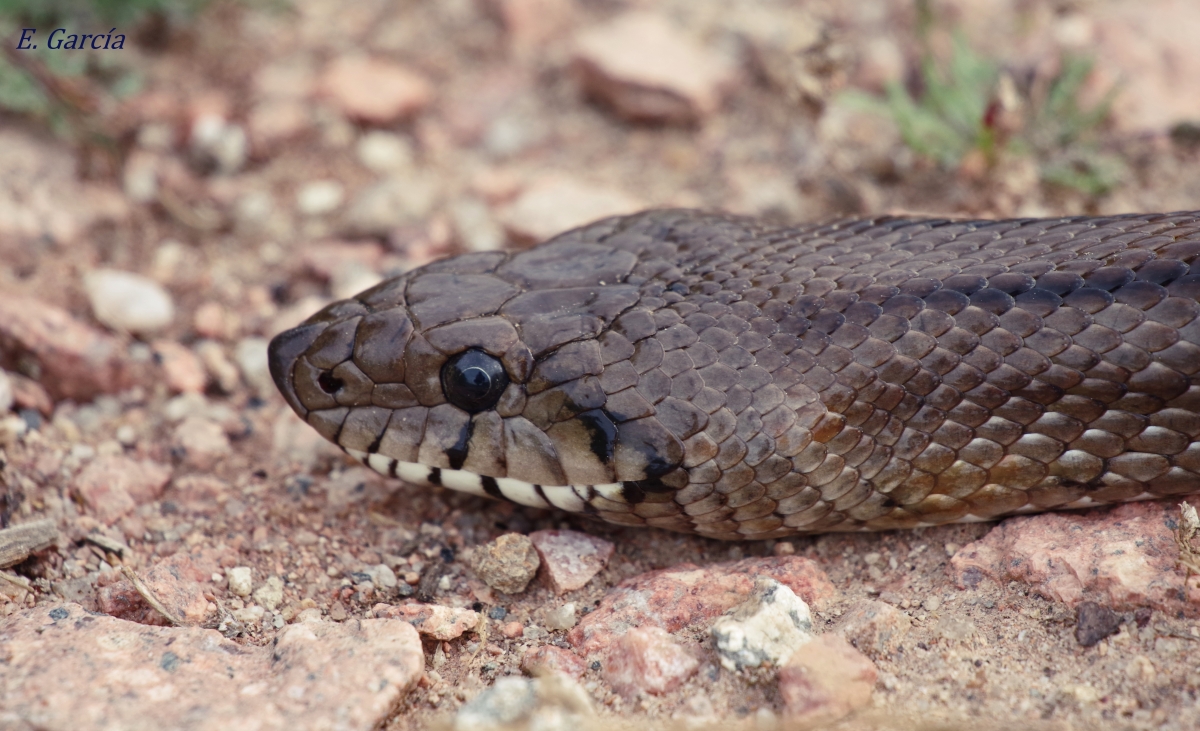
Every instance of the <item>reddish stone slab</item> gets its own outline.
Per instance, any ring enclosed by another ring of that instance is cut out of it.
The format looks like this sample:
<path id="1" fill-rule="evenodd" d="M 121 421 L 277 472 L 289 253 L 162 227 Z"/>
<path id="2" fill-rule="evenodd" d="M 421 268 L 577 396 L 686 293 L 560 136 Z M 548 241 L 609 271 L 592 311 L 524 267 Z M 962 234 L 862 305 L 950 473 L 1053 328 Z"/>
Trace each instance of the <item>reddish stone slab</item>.
<path id="1" fill-rule="evenodd" d="M 633 577 L 616 586 L 606 595 L 597 609 L 584 617 L 568 635 L 570 643 L 586 656 L 601 650 L 632 627 L 659 627 L 673 633 L 685 627 L 708 624 L 725 611 L 742 603 L 753 590 L 755 579 L 760 576 L 772 578 L 787 586 L 809 604 L 818 608 L 839 593 L 816 563 L 802 556 L 785 557 L 754 558 L 702 568 L 686 564 Z"/>

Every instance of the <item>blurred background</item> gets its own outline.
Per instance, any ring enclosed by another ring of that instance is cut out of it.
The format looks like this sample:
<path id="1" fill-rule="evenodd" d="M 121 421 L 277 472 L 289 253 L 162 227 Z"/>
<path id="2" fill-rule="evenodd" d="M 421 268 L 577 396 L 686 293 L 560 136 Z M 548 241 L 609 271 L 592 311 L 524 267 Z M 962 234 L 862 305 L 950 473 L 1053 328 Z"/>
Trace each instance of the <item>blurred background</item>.
<path id="1" fill-rule="evenodd" d="M 0 259 L 0 285 L 80 310 L 85 294 L 68 283 L 97 264 L 142 272 L 168 287 L 189 317 L 175 318 L 175 333 L 227 339 L 262 333 L 326 298 L 350 295 L 382 277 L 448 253 L 525 245 L 598 217 L 654 206 L 700 206 L 791 221 L 904 212 L 965 216 L 1041 216 L 1200 207 L 1200 47 L 1200 6 L 1187 0 L 805 0 L 473 0 L 337 2 L 333 0 L 0 0 Z M 122 50 L 49 48 L 52 29 L 125 37 Z M 16 50 L 22 28 L 37 28 L 38 50 Z"/>

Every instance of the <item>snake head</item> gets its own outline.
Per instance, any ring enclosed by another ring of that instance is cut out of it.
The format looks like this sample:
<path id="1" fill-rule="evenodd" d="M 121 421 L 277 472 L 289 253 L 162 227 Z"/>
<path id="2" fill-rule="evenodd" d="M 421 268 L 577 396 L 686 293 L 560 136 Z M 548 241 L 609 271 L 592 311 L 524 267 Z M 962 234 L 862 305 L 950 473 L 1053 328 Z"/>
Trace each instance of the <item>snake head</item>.
<path id="1" fill-rule="evenodd" d="M 617 222 L 600 223 L 515 255 L 496 252 L 463 255 L 418 269 L 323 309 L 300 325 L 275 337 L 269 347 L 270 373 L 290 406 L 319 433 L 374 469 L 415 483 L 432 483 L 530 505 L 600 513 L 619 522 L 642 522 L 630 514 L 630 504 L 662 498 L 687 484 L 683 440 L 702 430 L 706 415 L 683 399 L 670 397 L 673 381 L 658 368 L 665 356 L 654 313 L 638 306 L 649 294 L 662 293 L 663 286 L 637 274 L 639 252 L 604 243 L 605 236 L 620 235 Z"/>

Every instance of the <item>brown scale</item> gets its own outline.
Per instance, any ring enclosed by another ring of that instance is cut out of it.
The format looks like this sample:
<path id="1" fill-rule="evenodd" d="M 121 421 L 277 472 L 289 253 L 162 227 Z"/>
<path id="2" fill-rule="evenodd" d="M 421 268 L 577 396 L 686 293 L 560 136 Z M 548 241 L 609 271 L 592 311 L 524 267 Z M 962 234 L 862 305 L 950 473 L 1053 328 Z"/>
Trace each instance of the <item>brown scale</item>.
<path id="1" fill-rule="evenodd" d="M 657 211 L 593 223 L 526 252 L 471 254 L 423 267 L 327 308 L 271 343 L 271 371 L 290 405 L 320 433 L 348 450 L 541 485 L 624 485 L 619 491 L 592 495 L 585 510 L 614 523 L 663 527 L 731 540 L 823 531 L 899 528 L 1200 492 L 1200 263 L 1200 227 L 1191 213 L 1006 221 L 873 219 L 777 229 L 756 221 L 688 211 Z M 510 383 L 493 405 L 473 414 L 448 401 L 440 374 L 449 357 L 477 349 L 499 362 Z"/>

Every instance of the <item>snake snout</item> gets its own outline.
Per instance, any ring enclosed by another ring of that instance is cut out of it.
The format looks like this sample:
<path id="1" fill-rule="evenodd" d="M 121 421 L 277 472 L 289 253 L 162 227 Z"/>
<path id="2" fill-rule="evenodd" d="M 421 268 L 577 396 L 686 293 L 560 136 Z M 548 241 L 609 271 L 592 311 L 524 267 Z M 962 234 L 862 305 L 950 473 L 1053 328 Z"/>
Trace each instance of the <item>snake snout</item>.
<path id="1" fill-rule="evenodd" d="M 291 407 L 301 418 L 305 418 L 311 407 L 303 402 L 293 384 L 292 375 L 297 361 L 327 327 L 326 323 L 313 323 L 301 325 L 278 334 L 268 344 L 268 365 L 271 376 L 280 392 Z"/>

